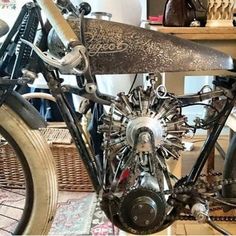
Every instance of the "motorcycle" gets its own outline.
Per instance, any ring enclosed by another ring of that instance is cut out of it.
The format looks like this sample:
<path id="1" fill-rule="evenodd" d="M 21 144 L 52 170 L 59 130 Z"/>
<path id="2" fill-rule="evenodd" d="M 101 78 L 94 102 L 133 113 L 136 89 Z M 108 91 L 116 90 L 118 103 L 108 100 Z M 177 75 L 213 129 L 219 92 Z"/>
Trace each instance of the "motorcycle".
<path id="1" fill-rule="evenodd" d="M 231 57 L 223 53 L 171 35 L 119 23 L 83 17 L 91 11 L 89 4 L 82 3 L 78 9 L 67 0 L 54 2 L 50 0 L 36 0 L 24 5 L 19 16 L 0 48 L 1 67 L 0 88 L 0 149 L 8 143 L 17 155 L 19 164 L 17 168 L 21 168 L 24 173 L 25 185 L 19 189 L 11 186 L 15 183 L 5 181 L 4 163 L 11 157 L 7 155 L 1 160 L 0 185 L 1 198 L 0 229 L 1 233 L 28 234 L 46 234 L 49 230 L 55 214 L 58 188 L 55 168 L 51 151 L 39 130 L 45 127 L 45 122 L 32 105 L 17 92 L 18 88 L 34 81 L 38 73 L 42 73 L 53 96 L 81 157 L 99 200 L 102 209 L 113 225 L 126 232 L 142 235 L 160 232 L 178 220 L 196 220 L 202 223 L 207 223 L 225 236 L 228 232 L 214 222 L 220 219 L 210 214 L 216 209 L 230 210 L 236 208 L 236 160 L 235 136 L 232 140 L 226 156 L 222 179 L 210 183 L 208 178 L 202 179 L 201 173 L 235 103 L 236 96 L 235 87 L 235 63 Z M 231 72 L 229 76 L 216 76 L 213 82 L 215 89 L 202 89 L 199 93 L 179 96 L 169 92 L 158 82 L 162 72 L 213 71 L 223 70 Z M 100 151 L 96 152 L 86 139 L 80 122 L 81 114 L 75 113 L 67 99 L 65 93 L 72 93 L 83 97 L 94 103 L 109 106 L 109 111 L 102 114 L 95 131 L 101 138 Z M 181 159 L 181 153 L 184 149 L 183 138 L 199 129 L 211 130 L 197 159 L 186 177 L 177 178 L 168 168 L 168 161 Z M 98 89 L 95 76 L 101 74 L 128 74 L 130 73 L 148 73 L 149 86 L 133 88 L 127 95 L 121 91 L 116 97 L 101 93 Z M 183 107 L 203 105 L 207 115 L 202 119 L 196 119 L 192 125 L 183 113 Z M 59 74 L 72 74 L 76 76 L 77 86 L 63 85 Z M 23 207 L 5 204 L 11 193 L 23 198 Z M 7 211 L 14 209 L 18 213 L 10 216 Z M 41 13 L 45 14 L 47 21 L 43 20 Z M 236 220 L 232 215 L 228 220 Z"/>

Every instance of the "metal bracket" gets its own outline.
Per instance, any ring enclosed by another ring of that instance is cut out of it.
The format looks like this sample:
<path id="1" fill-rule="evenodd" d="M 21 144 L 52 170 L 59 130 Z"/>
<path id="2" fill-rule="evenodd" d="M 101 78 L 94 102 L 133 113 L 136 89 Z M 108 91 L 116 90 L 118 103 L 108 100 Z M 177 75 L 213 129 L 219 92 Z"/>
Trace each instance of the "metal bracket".
<path id="1" fill-rule="evenodd" d="M 0 78 L 0 86 L 7 86 L 14 85 L 12 86 L 17 85 L 26 85 L 26 84 L 34 82 L 31 79 L 22 77 L 18 79 L 9 79 L 9 77 L 2 77 L 4 78 Z"/>
<path id="2" fill-rule="evenodd" d="M 31 47 L 34 52 L 46 63 L 51 66 L 55 68 L 57 68 L 61 71 L 67 73 L 72 73 L 77 75 L 81 75 L 85 73 L 88 70 L 89 64 L 87 56 L 85 55 L 86 49 L 83 45 L 78 45 L 74 47 L 71 51 L 66 54 L 63 58 L 59 59 L 47 52 L 43 52 L 36 46 L 30 42 L 24 39 L 21 39 L 21 41 L 30 47 Z M 81 64 L 82 61 L 86 62 L 85 63 L 84 68 L 81 70 L 77 68 L 76 67 Z"/>

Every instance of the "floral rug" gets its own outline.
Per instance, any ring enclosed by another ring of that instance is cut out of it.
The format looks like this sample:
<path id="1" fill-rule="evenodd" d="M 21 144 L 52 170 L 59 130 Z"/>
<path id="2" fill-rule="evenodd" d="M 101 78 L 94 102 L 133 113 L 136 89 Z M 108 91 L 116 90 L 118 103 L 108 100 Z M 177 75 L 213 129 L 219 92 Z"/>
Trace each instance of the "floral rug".
<path id="1" fill-rule="evenodd" d="M 113 229 L 112 225 L 100 208 L 95 193 L 73 192 L 59 192 L 58 204 L 57 205 L 57 210 L 53 224 L 49 233 L 51 235 L 82 235 L 103 236 L 118 235 L 120 231 L 116 228 Z M 4 190 L 0 190 L 0 203 L 5 204 L 0 206 L 0 215 L 3 214 L 20 220 L 21 213 L 23 212 L 18 210 L 18 206 L 20 209 L 24 204 L 25 199 L 23 190 L 16 190 L 12 191 Z M 3 217 L 0 221 L 0 236 L 5 236 L 11 235 L 6 231 L 12 231 L 16 225 L 16 221 L 12 221 L 6 218 L 5 222 Z M 6 207 L 4 206 L 10 205 L 16 207 L 15 209 Z"/>
<path id="2" fill-rule="evenodd" d="M 118 235 L 119 231 L 117 228 L 113 228 L 111 223 L 100 209 L 99 204 L 94 193 L 77 193 L 74 195 L 70 196 L 70 193 L 65 193 L 63 192 L 59 194 L 69 195 L 63 200 L 59 198 L 58 209 L 51 229 L 49 234 L 54 235 L 86 235 L 101 236 Z"/>
<path id="3" fill-rule="evenodd" d="M 16 0 L 0 0 L 0 10 L 1 8 L 4 9 L 15 9 L 16 7 Z"/>
<path id="4" fill-rule="evenodd" d="M 92 222 L 91 222 L 89 234 L 95 236 L 102 236 L 115 235 L 119 235 L 119 229 L 113 226 L 112 224 L 107 218 L 100 208 L 99 203 L 97 203 L 95 209 L 93 216 Z"/>

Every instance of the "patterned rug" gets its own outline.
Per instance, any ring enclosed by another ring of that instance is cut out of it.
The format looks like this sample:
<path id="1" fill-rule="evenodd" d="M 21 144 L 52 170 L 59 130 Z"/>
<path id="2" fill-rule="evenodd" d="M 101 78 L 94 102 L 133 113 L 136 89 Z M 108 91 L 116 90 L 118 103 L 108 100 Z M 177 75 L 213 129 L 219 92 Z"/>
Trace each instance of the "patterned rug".
<path id="1" fill-rule="evenodd" d="M 118 235 L 120 231 L 116 228 L 113 229 L 112 225 L 100 208 L 95 193 L 69 192 L 60 192 L 58 200 L 57 210 L 53 224 L 49 233 L 51 235 L 82 235 L 103 236 Z M 21 214 L 23 212 L 18 210 L 18 206 L 20 209 L 24 204 L 25 199 L 23 190 L 5 191 L 0 190 L 0 203 L 5 205 L 1 205 L 0 210 L 0 215 L 2 214 L 19 219 L 20 219 Z M 0 223 L 0 236 L 10 235 L 6 231 L 7 231 L 12 231 L 16 225 L 16 221 L 12 221 L 6 218 L 5 222 L 1 216 Z M 6 205 L 10 205 L 16 207 L 15 209 L 13 208 L 9 209 Z M 1 228 L 3 228 L 5 230 L 4 232 Z"/>
<path id="2" fill-rule="evenodd" d="M 89 234 L 95 236 L 102 236 L 115 235 L 119 235 L 119 231 L 120 232 L 118 228 L 112 226 L 112 224 L 107 218 L 100 208 L 99 203 L 97 203 L 95 209 L 93 216 L 92 222 L 91 222 Z"/>
<path id="3" fill-rule="evenodd" d="M 74 193 L 67 193 L 63 192 L 59 194 L 65 195 L 61 197 L 59 196 L 59 200 L 58 207 L 54 222 L 51 229 L 49 234 L 54 235 L 86 235 L 101 236 L 118 235 L 120 231 L 116 228 L 113 228 L 111 223 L 100 209 L 99 204 L 94 193 L 77 193 L 73 196 Z M 65 198 L 61 200 L 60 198 Z"/>
<path id="4" fill-rule="evenodd" d="M 0 0 L 0 10 L 1 8 L 4 9 L 15 9 L 16 7 L 16 0 Z"/>

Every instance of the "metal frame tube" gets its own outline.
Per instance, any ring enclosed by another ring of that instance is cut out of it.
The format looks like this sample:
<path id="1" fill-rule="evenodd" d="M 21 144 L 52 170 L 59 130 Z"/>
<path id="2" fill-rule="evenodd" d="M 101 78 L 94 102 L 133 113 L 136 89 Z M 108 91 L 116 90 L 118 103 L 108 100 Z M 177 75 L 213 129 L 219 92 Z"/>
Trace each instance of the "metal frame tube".
<path id="1" fill-rule="evenodd" d="M 191 184 L 192 183 L 196 183 L 197 180 L 209 156 L 211 152 L 214 147 L 217 140 L 222 130 L 229 115 L 231 111 L 234 106 L 236 98 L 236 94 L 229 104 L 228 103 L 224 109 L 223 108 L 222 114 L 224 114 L 224 116 L 222 116 L 218 119 L 218 123 L 216 120 L 215 124 L 202 149 L 199 156 L 196 161 L 188 176 L 187 181 L 187 183 Z"/>

